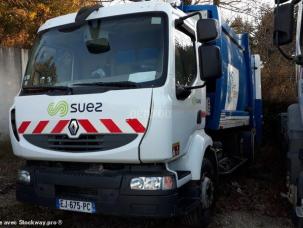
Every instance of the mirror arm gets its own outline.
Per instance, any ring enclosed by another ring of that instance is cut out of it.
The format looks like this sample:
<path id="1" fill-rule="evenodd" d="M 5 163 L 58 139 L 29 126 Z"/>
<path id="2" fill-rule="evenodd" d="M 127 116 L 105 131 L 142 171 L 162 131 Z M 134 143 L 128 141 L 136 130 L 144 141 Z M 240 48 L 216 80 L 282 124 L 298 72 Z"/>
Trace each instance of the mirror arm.
<path id="1" fill-rule="evenodd" d="M 175 20 L 175 27 L 179 27 L 183 25 L 185 20 L 189 18 L 194 16 L 199 15 L 200 19 L 202 19 L 202 14 L 201 16 L 200 12 L 196 12 L 194 13 L 193 13 L 183 17 L 181 17 Z"/>
<path id="2" fill-rule="evenodd" d="M 186 90 L 190 90 L 204 88 L 206 85 L 206 83 L 203 84 L 198 86 L 194 86 L 190 87 L 186 86 L 183 88 Z"/>

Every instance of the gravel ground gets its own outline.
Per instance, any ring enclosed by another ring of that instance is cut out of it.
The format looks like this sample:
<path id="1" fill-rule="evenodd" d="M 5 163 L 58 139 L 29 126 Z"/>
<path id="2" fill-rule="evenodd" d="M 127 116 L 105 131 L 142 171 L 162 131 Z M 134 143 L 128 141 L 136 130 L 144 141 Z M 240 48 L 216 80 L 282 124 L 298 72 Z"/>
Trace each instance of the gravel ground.
<path id="1" fill-rule="evenodd" d="M 283 166 L 278 158 L 268 165 L 268 159 L 271 155 L 270 151 L 274 153 L 278 150 L 269 145 L 262 148 L 261 151 L 262 156 L 258 159 L 257 166 L 240 170 L 235 174 L 220 179 L 220 185 L 218 193 L 218 198 L 215 211 L 210 228 L 218 228 L 222 227 L 233 228 L 281 228 L 292 227 L 290 216 L 290 209 L 286 200 L 281 197 L 281 192 L 285 191 L 283 182 L 284 176 L 284 171 Z M 70 227 L 129 228 L 138 228 L 142 227 L 155 228 L 175 228 L 182 227 L 176 219 L 166 220 L 147 220 L 90 215 L 68 212 L 47 209 L 29 205 L 21 204 L 15 200 L 15 174 L 18 166 L 22 165 L 22 161 L 14 157 L 10 152 L 6 153 L 0 152 L 0 223 L 6 221 L 15 221 L 22 224 L 22 220 L 26 221 L 35 220 L 50 221 L 60 223 L 62 227 Z"/>

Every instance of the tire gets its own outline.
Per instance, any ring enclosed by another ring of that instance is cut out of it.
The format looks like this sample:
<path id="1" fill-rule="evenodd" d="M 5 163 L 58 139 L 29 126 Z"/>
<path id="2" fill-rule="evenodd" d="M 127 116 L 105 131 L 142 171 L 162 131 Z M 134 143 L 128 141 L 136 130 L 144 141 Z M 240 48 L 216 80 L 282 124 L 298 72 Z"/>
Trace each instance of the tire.
<path id="1" fill-rule="evenodd" d="M 303 218 L 298 218 L 297 216 L 296 224 L 296 228 L 303 228 Z"/>
<path id="2" fill-rule="evenodd" d="M 213 210 L 215 201 L 215 194 L 216 172 L 214 164 L 209 158 L 204 158 L 202 166 L 201 175 L 201 180 L 199 181 L 200 191 L 200 203 L 198 207 L 193 210 L 193 211 L 186 215 L 182 219 L 182 223 L 189 227 L 207 227 L 210 223 Z"/>
<path id="3" fill-rule="evenodd" d="M 295 209 L 293 209 L 292 216 L 292 218 L 294 225 L 295 228 L 303 228 L 303 218 L 298 217 L 296 214 Z"/>

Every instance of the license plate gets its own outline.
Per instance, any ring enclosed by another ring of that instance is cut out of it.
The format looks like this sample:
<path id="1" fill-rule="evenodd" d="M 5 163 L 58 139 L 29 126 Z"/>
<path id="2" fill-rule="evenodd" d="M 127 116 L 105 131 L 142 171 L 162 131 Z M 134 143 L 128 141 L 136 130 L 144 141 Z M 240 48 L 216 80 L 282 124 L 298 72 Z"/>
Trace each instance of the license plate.
<path id="1" fill-rule="evenodd" d="M 94 213 L 96 212 L 95 205 L 93 202 L 81 201 L 71 200 L 61 199 L 57 199 L 56 204 L 57 209 L 65 210 L 70 211 L 82 212 L 87 213 Z"/>

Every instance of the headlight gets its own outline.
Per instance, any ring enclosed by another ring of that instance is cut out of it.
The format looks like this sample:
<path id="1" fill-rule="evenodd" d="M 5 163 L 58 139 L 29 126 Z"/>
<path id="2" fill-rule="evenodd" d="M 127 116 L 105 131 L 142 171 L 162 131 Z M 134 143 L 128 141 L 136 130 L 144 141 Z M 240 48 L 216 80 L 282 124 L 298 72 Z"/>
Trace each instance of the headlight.
<path id="1" fill-rule="evenodd" d="M 18 176 L 17 178 L 19 182 L 27 184 L 30 184 L 31 178 L 30 173 L 28 171 L 24 170 L 19 170 L 18 172 Z"/>
<path id="2" fill-rule="evenodd" d="M 130 184 L 130 188 L 133 190 L 170 190 L 175 188 L 175 184 L 174 179 L 172 176 L 166 176 L 164 177 L 140 177 L 132 178 Z"/>

